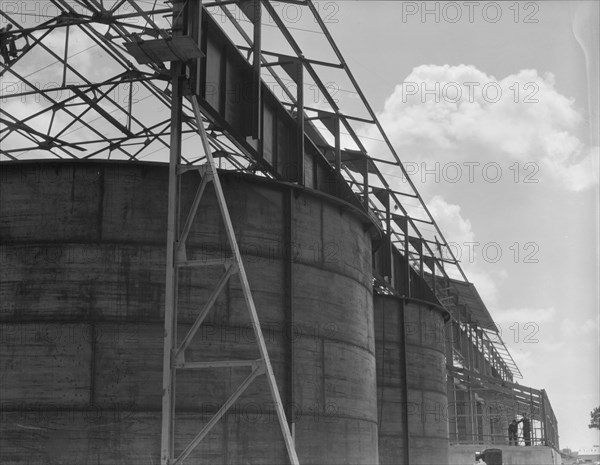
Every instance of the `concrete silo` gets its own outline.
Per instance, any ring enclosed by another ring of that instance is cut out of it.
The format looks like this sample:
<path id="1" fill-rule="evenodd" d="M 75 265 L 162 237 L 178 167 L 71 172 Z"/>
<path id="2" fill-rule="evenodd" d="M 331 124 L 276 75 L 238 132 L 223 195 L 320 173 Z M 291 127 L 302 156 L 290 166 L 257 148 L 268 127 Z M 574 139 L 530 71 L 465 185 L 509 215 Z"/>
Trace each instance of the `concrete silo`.
<path id="1" fill-rule="evenodd" d="M 3 165 L 0 201 L 2 336 L 1 340 L 2 464 L 133 464 L 159 463 L 167 171 L 165 165 L 103 162 L 17 162 Z M 222 181 L 282 396 L 294 427 L 298 456 L 303 464 L 378 463 L 378 450 L 370 220 L 352 206 L 317 192 L 255 177 L 224 173 Z M 257 380 L 192 456 L 191 464 L 203 459 L 209 463 L 287 463 L 286 453 L 265 383 Z M 190 358 L 240 357 L 254 350 L 254 336 L 242 308 L 241 289 L 233 278 L 190 350 Z M 178 375 L 177 425 L 180 441 L 189 440 L 245 374 L 230 368 Z M 217 223 L 215 198 L 208 195 L 188 239 L 188 252 L 201 260 L 225 253 L 223 226 Z M 182 329 L 193 321 L 195 308 L 207 298 L 219 275 L 209 268 L 180 275 L 180 320 Z M 183 177 L 182 202 L 191 202 L 194 172 Z"/>
<path id="2" fill-rule="evenodd" d="M 447 464 L 449 447 L 448 434 L 446 379 L 445 367 L 446 363 L 444 329 L 447 312 L 437 305 L 416 299 L 387 295 L 376 295 L 374 301 L 377 366 L 377 386 L 380 442 L 379 447 L 381 465 L 389 464 L 408 463 L 412 465 Z"/>

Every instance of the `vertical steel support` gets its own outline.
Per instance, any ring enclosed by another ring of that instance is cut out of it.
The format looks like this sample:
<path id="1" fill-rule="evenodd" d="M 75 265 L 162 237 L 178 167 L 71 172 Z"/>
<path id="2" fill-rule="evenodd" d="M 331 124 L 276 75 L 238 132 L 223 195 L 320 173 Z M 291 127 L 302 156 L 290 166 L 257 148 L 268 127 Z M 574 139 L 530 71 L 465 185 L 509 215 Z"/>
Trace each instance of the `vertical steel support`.
<path id="1" fill-rule="evenodd" d="M 388 285 L 393 286 L 394 281 L 393 276 L 393 262 L 392 255 L 393 251 L 392 238 L 391 213 L 391 196 L 388 191 L 385 192 L 386 198 L 385 197 L 386 217 L 386 248 L 385 252 L 386 262 L 386 270 L 388 273 Z"/>
<path id="2" fill-rule="evenodd" d="M 466 419 L 467 427 L 467 431 L 469 436 L 469 440 L 475 442 L 475 421 L 474 423 L 475 418 L 473 412 L 473 398 L 471 390 L 471 377 L 467 375 L 467 395 L 468 415 Z"/>
<path id="3" fill-rule="evenodd" d="M 408 254 L 409 243 L 408 238 L 408 220 L 406 216 L 396 214 L 392 214 L 391 217 L 394 222 L 398 225 L 404 236 L 404 241 L 403 245 L 404 249 L 404 259 L 405 257 L 404 269 L 402 273 L 403 279 L 404 277 L 404 282 L 400 283 L 395 283 L 394 281 L 394 286 L 404 289 L 404 296 L 411 297 L 410 284 L 410 264 Z M 395 260 L 391 260 L 394 262 L 394 271 L 395 269 Z"/>
<path id="4" fill-rule="evenodd" d="M 529 393 L 530 397 L 529 408 L 530 432 L 529 445 L 535 445 L 535 428 L 534 419 L 535 403 L 533 399 L 533 395 L 531 391 Z"/>
<path id="5" fill-rule="evenodd" d="M 444 258 L 442 250 L 442 247 L 438 240 L 437 236 L 433 236 L 435 237 L 437 251 L 439 254 L 439 259 L 438 264 L 440 268 L 441 273 L 440 277 L 443 278 L 443 285 L 444 287 L 448 287 L 450 286 L 445 284 L 445 277 L 447 276 L 444 267 Z M 435 285 L 435 273 L 434 275 L 434 287 Z M 449 278 L 448 281 L 449 283 Z"/>
<path id="6" fill-rule="evenodd" d="M 334 127 L 335 149 L 335 161 L 336 183 L 336 195 L 341 198 L 342 192 L 342 188 L 343 178 L 341 168 L 341 146 L 340 123 L 340 118 L 336 115 L 334 118 Z"/>
<path id="7" fill-rule="evenodd" d="M 431 259 L 432 265 L 433 281 L 434 295 L 435 295 L 437 288 L 437 283 L 436 266 L 437 260 L 435 260 L 435 257 Z"/>
<path id="8" fill-rule="evenodd" d="M 540 397 L 541 409 L 541 415 L 542 419 L 541 424 L 541 433 L 542 445 L 549 446 L 548 440 L 547 433 L 547 423 L 545 403 L 546 393 L 542 388 Z"/>
<path id="9" fill-rule="evenodd" d="M 470 440 L 475 442 L 476 421 L 476 417 L 474 411 L 474 399 L 471 387 L 473 383 L 472 383 L 470 375 L 467 378 L 467 391 L 469 410 L 468 423 L 468 427 L 470 434 Z M 471 325 L 469 322 L 468 329 L 467 342 L 469 350 L 468 349 L 469 357 L 469 370 L 473 370 L 474 366 L 474 362 L 473 361 L 474 357 L 473 338 L 473 330 Z"/>
<path id="10" fill-rule="evenodd" d="M 177 338 L 177 270 L 175 260 L 175 256 L 178 221 L 178 211 L 179 177 L 177 171 L 181 155 L 182 107 L 183 63 L 174 61 L 171 66 L 172 84 L 170 149 L 169 166 L 167 239 L 164 335 L 163 364 L 162 418 L 161 437 L 161 465 L 169 465 L 173 458 L 174 448 L 175 385 L 176 368 L 174 362 L 174 355 Z M 181 1 L 174 1 L 173 6 L 173 34 L 180 34 L 184 19 L 184 13 Z"/>
<path id="11" fill-rule="evenodd" d="M 475 343 L 474 358 L 475 356 L 475 369 L 480 372 L 481 372 L 481 355 L 480 346 L 479 331 L 477 326 L 475 325 L 474 329 Z"/>
<path id="12" fill-rule="evenodd" d="M 454 381 L 455 380 L 454 376 L 449 376 L 449 381 L 451 384 L 452 390 L 451 388 L 453 403 L 454 401 L 454 423 L 455 439 L 457 442 L 460 438 L 460 424 L 458 416 L 459 415 L 458 402 L 456 391 L 456 385 Z"/>
<path id="13" fill-rule="evenodd" d="M 304 66 L 301 60 L 298 60 L 296 64 L 297 69 L 296 73 L 297 95 L 297 122 L 298 165 L 297 182 L 301 185 L 305 185 L 305 169 L 304 154 L 305 150 L 304 139 L 304 128 L 305 124 L 304 115 L 304 75 L 303 77 L 304 70 Z"/>
<path id="14" fill-rule="evenodd" d="M 262 9 L 260 0 L 238 0 L 239 7 L 253 25 L 252 54 L 252 66 L 251 119 L 250 137 L 258 142 L 258 152 L 262 154 L 262 142 L 263 138 L 262 129 L 262 106 L 261 69 L 262 43 L 262 33 L 261 29 Z M 249 42 L 249 37 L 245 36 Z"/>
<path id="15" fill-rule="evenodd" d="M 286 191 L 283 195 L 284 221 L 284 232 L 283 255 L 285 270 L 285 304 L 287 308 L 286 335 L 288 339 L 287 364 L 288 368 L 287 391 L 287 402 L 291 407 L 289 414 L 288 422 L 292 438 L 295 438 L 295 417 L 296 413 L 295 394 L 295 348 L 294 341 L 295 337 L 294 332 L 295 319 L 294 310 L 294 251 L 293 236 L 294 206 L 293 195 L 291 191 Z"/>
<path id="16" fill-rule="evenodd" d="M 369 161 L 366 153 L 363 153 L 364 157 L 364 161 L 363 182 L 364 204 L 365 209 L 368 211 L 369 209 L 369 192 L 368 194 L 369 186 L 368 172 L 369 165 Z"/>
<path id="17" fill-rule="evenodd" d="M 404 231 L 404 240 L 405 262 L 405 277 L 406 295 L 410 298 L 412 295 L 411 284 L 411 280 L 410 251 L 409 253 L 410 244 L 408 230 L 408 221 L 406 221 Z"/>
<path id="18" fill-rule="evenodd" d="M 304 110 L 304 65 L 301 56 L 300 58 L 279 56 L 279 63 L 284 71 L 287 73 L 297 86 L 296 99 L 296 138 L 295 143 L 296 157 L 294 161 L 295 165 L 291 165 L 295 170 L 294 175 L 288 175 L 289 181 L 296 182 L 300 185 L 305 185 L 305 177 L 304 154 L 305 149 L 304 138 L 305 137 L 304 130 L 305 125 Z"/>
<path id="19" fill-rule="evenodd" d="M 424 277 L 424 261 L 423 240 L 424 239 L 420 238 L 419 245 L 419 262 L 420 278 L 421 278 L 419 283 L 420 287 L 420 289 L 423 285 Z"/>
<path id="20" fill-rule="evenodd" d="M 419 292 L 421 292 L 422 283 L 424 280 L 424 270 L 423 247 L 423 239 L 420 237 L 413 237 L 411 241 L 409 236 L 409 242 L 417 251 L 419 258 L 419 274 L 421 279 L 419 281 Z"/>
<path id="21" fill-rule="evenodd" d="M 253 111 L 252 136 L 259 140 L 259 153 L 262 153 L 262 143 L 263 139 L 262 128 L 262 104 L 261 71 L 261 57 L 262 43 L 261 28 L 262 10 L 260 0 L 253 0 L 252 4 L 253 10 L 253 15 L 252 19 L 253 25 Z"/>

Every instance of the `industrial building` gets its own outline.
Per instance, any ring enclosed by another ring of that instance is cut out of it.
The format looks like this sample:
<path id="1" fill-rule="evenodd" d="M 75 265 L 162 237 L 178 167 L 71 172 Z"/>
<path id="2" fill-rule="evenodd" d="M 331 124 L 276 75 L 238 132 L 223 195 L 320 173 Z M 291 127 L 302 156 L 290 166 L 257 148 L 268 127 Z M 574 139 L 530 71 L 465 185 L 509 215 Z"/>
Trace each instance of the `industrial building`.
<path id="1" fill-rule="evenodd" d="M 560 464 L 558 425 L 545 391 L 518 384 L 521 375 L 475 285 L 468 279 L 393 148 L 313 2 L 225 1 L 54 1 L 43 3 L 38 22 L 16 10 L 1 13 L 12 27 L 2 39 L 18 52 L 3 61 L 0 76 L 19 83 L 3 88 L 0 126 L 1 162 L 0 207 L 1 386 L 0 462 L 4 464 L 315 464 L 383 464 L 438 465 L 473 463 L 476 451 L 501 449 L 504 464 Z M 300 25 L 288 27 L 281 5 L 293 5 L 295 14 L 319 30 L 319 44 L 303 45 Z M 526 414 L 531 428 L 510 446 L 507 433 L 509 422 Z M 387 153 L 368 153 L 364 124 L 378 131 Z M 344 107 L 335 97 L 330 81 L 356 93 L 355 107 Z M 54 85 L 41 85 L 29 77 L 32 69 L 44 69 Z M 407 180 L 399 187 L 388 174 L 391 170 Z M 83 47 L 91 57 L 92 63 L 79 62 Z M 319 102 L 310 102 L 309 90 L 319 94 Z"/>

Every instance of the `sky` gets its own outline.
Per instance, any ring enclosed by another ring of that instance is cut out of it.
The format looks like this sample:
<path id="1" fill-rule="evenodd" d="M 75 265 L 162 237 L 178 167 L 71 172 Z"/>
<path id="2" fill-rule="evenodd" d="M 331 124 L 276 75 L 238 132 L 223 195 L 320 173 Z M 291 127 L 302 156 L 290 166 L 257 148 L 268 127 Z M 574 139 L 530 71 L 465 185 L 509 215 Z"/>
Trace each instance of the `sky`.
<path id="1" fill-rule="evenodd" d="M 600 404 L 599 363 L 598 130 L 598 4 L 593 2 L 550 1 L 530 2 L 471 2 L 443 2 L 341 1 L 329 7 L 327 25 L 420 192 L 448 240 L 460 256 L 462 268 L 479 291 L 524 377 L 519 383 L 547 391 L 559 423 L 560 448 L 585 449 L 600 444 L 599 432 L 588 428 L 590 410 Z M 357 98 L 340 87 L 339 99 Z M 373 140 L 368 148 L 375 157 L 380 143 Z"/>
<path id="2" fill-rule="evenodd" d="M 598 26 L 598 2 L 556 1 L 520 2 L 431 2 L 323 0 L 316 2 L 322 17 L 399 155 L 471 282 L 477 287 L 523 375 L 522 384 L 547 391 L 559 423 L 560 447 L 578 450 L 600 444 L 599 430 L 588 430 L 589 412 L 600 403 L 599 241 L 598 140 Z M 102 55 L 98 50 L 85 53 L 87 44 L 82 40 L 71 62 L 99 74 L 113 72 L 92 64 Z M 38 81 L 49 82 L 58 70 L 32 60 L 27 69 Z M 333 82 L 337 96 L 347 107 L 360 106 L 357 95 L 346 91 L 344 82 Z M 368 153 L 376 158 L 382 145 L 371 127 L 358 130 L 366 139 Z M 315 36 L 308 33 L 302 46 L 314 53 Z M 18 102 L 5 104 L 18 117 L 26 106 Z M 401 190 L 404 180 L 390 173 L 388 178 Z M 292 28 L 296 20 L 291 14 L 285 20 Z"/>

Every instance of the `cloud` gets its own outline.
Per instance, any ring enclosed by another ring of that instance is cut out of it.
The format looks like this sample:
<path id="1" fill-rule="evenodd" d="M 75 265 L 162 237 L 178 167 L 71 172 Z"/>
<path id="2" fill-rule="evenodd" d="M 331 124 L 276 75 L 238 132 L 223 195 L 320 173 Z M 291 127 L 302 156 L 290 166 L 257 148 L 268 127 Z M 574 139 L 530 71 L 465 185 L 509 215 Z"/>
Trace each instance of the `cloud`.
<path id="1" fill-rule="evenodd" d="M 499 80 L 469 65 L 449 66 L 423 65 L 415 68 L 387 99 L 383 110 L 378 116 L 393 145 L 405 161 L 434 163 L 439 162 L 456 162 L 505 163 L 506 169 L 514 162 L 532 162 L 540 165 L 540 176 L 568 190 L 577 191 L 587 188 L 599 182 L 593 171 L 598 149 L 588 147 L 579 139 L 578 132 L 585 130 L 585 123 L 574 102 L 556 90 L 554 77 L 550 72 L 540 76 L 536 70 L 523 70 Z M 377 153 L 377 143 L 371 143 L 370 149 Z"/>
<path id="2" fill-rule="evenodd" d="M 586 155 L 584 155 L 580 162 L 575 164 L 568 164 L 552 158 L 547 158 L 542 160 L 542 170 L 546 169 L 556 177 L 561 177 L 563 184 L 573 191 L 580 191 L 585 189 L 590 186 L 598 183 L 598 179 L 600 151 L 600 147 L 591 147 Z"/>
<path id="3" fill-rule="evenodd" d="M 478 253 L 475 233 L 470 220 L 463 217 L 460 206 L 447 202 L 441 195 L 435 195 L 427 204 L 429 210 L 438 225 L 455 256 L 460 262 L 461 267 L 468 277 L 469 281 L 473 283 L 486 305 L 493 305 L 497 303 L 499 290 L 498 286 L 501 281 L 507 277 L 506 271 L 502 268 L 494 270 L 483 267 L 481 262 L 477 260 Z"/>
<path id="4" fill-rule="evenodd" d="M 510 352 L 516 365 L 521 369 L 530 369 L 534 368 L 539 365 L 538 361 L 538 356 L 531 351 L 522 349 L 511 349 Z"/>
<path id="5" fill-rule="evenodd" d="M 595 321 L 589 318 L 584 320 L 582 319 L 578 320 L 571 318 L 565 318 L 561 321 L 560 328 L 561 333 L 570 338 L 576 340 L 582 336 L 592 336 L 597 338 L 598 326 L 598 316 Z"/>
<path id="6" fill-rule="evenodd" d="M 494 311 L 495 320 L 499 323 L 509 324 L 516 322 L 522 322 L 526 323 L 529 322 L 540 323 L 550 321 L 554 319 L 557 310 L 553 307 L 549 307 L 547 308 L 514 308 L 498 310 Z"/>
<path id="7" fill-rule="evenodd" d="M 518 365 L 523 368 L 520 362 L 527 364 L 531 361 L 542 360 L 546 357 L 551 356 L 557 365 L 568 365 L 575 360 L 588 367 L 594 365 L 593 354 L 597 352 L 597 323 L 591 319 L 583 320 L 578 320 L 571 318 L 556 318 L 559 314 L 554 307 L 540 308 L 525 308 L 495 309 L 493 314 L 502 338 L 506 344 Z M 534 377 L 543 376 L 543 370 L 539 373 L 533 371 L 528 374 Z"/>
<path id="8" fill-rule="evenodd" d="M 461 214 L 461 206 L 449 203 L 440 195 L 435 195 L 427 204 L 429 210 L 438 225 L 445 235 L 448 242 L 456 242 L 461 244 L 475 241 L 471 223 L 468 219 L 464 219 Z"/>
<path id="9" fill-rule="evenodd" d="M 499 285 L 502 280 L 506 278 L 507 274 L 504 270 L 494 271 L 490 271 L 480 268 L 478 264 L 474 263 L 475 264 L 463 264 L 462 267 L 466 274 L 470 282 L 474 284 L 481 298 L 488 308 L 497 304 L 499 295 Z M 492 318 L 496 319 L 496 314 L 491 312 Z"/>

